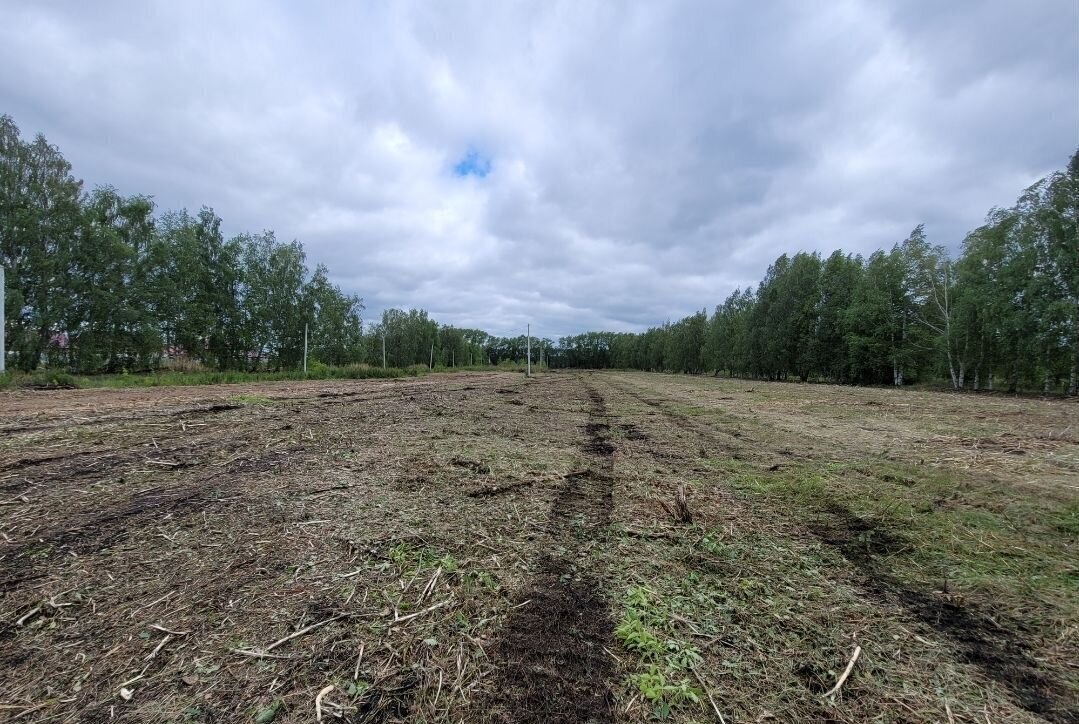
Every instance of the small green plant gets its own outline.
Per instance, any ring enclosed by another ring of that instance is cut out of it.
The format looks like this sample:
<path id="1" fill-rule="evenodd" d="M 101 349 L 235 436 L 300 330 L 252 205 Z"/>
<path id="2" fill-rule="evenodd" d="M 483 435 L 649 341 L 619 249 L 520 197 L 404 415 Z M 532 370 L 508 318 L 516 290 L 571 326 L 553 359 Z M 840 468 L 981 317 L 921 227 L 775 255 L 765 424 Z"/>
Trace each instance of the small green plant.
<path id="1" fill-rule="evenodd" d="M 500 585 L 494 577 L 489 572 L 480 570 L 480 571 L 470 572 L 467 576 L 468 579 L 476 582 L 491 591 L 497 591 L 500 589 Z"/>
<path id="2" fill-rule="evenodd" d="M 735 550 L 731 547 L 723 543 L 720 539 L 720 534 L 714 532 L 702 537 L 697 544 L 698 548 L 719 558 L 727 560 L 733 560 L 737 558 Z"/>
<path id="3" fill-rule="evenodd" d="M 664 654 L 666 649 L 663 644 L 650 628 L 644 624 L 638 616 L 632 613 L 626 613 L 615 632 L 616 636 L 628 650 L 639 653 L 646 660 L 656 660 Z"/>
<path id="4" fill-rule="evenodd" d="M 701 704 L 701 692 L 690 684 L 688 678 L 681 678 L 677 680 L 669 679 L 667 675 L 656 666 L 651 666 L 648 671 L 631 676 L 631 680 L 643 698 L 655 706 L 654 712 L 657 719 L 664 720 L 668 718 L 673 708 L 685 703 Z"/>
<path id="5" fill-rule="evenodd" d="M 441 567 L 444 573 L 452 573 L 457 571 L 459 565 L 456 559 L 448 554 L 443 554 L 429 546 L 419 547 L 407 542 L 402 542 L 392 547 L 388 555 L 392 563 L 404 572 L 409 573 L 415 573 L 422 570 Z"/>
<path id="6" fill-rule="evenodd" d="M 640 656 L 644 670 L 630 676 L 630 681 L 644 699 L 654 705 L 657 718 L 666 719 L 673 708 L 687 703 L 700 703 L 700 692 L 691 686 L 685 674 L 703 661 L 699 650 L 676 636 L 669 625 L 675 613 L 674 608 L 681 599 L 675 596 L 665 596 L 645 586 L 637 585 L 628 588 L 623 601 L 623 615 L 614 633 L 625 648 Z"/>
<path id="7" fill-rule="evenodd" d="M 276 699 L 268 706 L 260 709 L 255 713 L 254 720 L 257 724 L 267 724 L 274 721 L 283 702 L 281 699 Z"/>

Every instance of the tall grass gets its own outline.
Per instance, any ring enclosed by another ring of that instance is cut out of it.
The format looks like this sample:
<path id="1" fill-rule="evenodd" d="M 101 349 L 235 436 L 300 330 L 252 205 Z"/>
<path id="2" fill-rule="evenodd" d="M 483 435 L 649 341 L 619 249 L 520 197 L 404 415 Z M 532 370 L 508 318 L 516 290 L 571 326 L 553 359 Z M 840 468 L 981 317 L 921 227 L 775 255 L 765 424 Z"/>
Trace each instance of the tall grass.
<path id="1" fill-rule="evenodd" d="M 93 375 L 73 375 L 64 371 L 43 369 L 32 372 L 10 371 L 0 376 L 0 389 L 130 388 L 197 385 L 209 385 L 301 380 L 342 379 L 384 379 L 421 376 L 432 373 L 445 373 L 471 371 L 497 371 L 525 372 L 526 363 L 504 360 L 498 365 L 465 365 L 453 367 L 436 366 L 432 371 L 422 364 L 401 368 L 394 367 L 384 368 L 361 364 L 342 366 L 329 366 L 315 362 L 306 373 L 302 370 L 256 371 L 209 371 L 198 365 L 185 365 L 177 369 L 162 369 L 154 372 Z M 533 373 L 547 368 L 532 364 Z"/>
<path id="2" fill-rule="evenodd" d="M 23 388 L 52 389 L 67 388 L 123 388 L 227 384 L 295 380 L 392 378 L 415 377 L 427 371 L 423 367 L 397 368 L 383 368 L 358 365 L 334 367 L 317 364 L 306 373 L 302 370 L 261 371 L 257 372 L 233 371 L 160 371 L 147 373 L 77 376 L 54 370 L 39 370 L 31 373 L 11 372 L 0 375 L 0 389 Z"/>

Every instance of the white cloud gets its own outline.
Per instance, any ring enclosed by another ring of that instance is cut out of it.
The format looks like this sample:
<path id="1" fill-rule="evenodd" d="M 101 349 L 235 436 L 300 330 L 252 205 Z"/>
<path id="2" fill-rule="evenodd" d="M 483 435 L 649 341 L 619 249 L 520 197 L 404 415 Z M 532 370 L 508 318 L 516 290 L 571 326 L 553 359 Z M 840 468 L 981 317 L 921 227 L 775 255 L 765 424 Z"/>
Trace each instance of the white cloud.
<path id="1" fill-rule="evenodd" d="M 164 207 L 212 205 L 232 232 L 273 228 L 282 239 L 302 239 L 312 263 L 325 262 L 342 286 L 365 297 L 371 314 L 387 306 L 424 306 L 444 322 L 515 334 L 527 320 L 548 336 L 595 328 L 634 329 L 713 306 L 738 285 L 753 284 L 776 255 L 801 249 L 868 251 L 898 241 L 923 220 L 934 240 L 955 247 L 991 206 L 1010 203 L 1023 186 L 1064 163 L 1078 141 L 1079 7 L 1068 0 L 1034 0 L 1017 13 L 1011 2 L 906 3 L 886 11 L 876 2 L 850 0 L 819 7 L 791 1 L 754 7 L 735 2 L 386 4 L 381 6 L 155 3 L 138 9 L 118 4 L 6 3 L 0 35 L 0 106 L 28 133 L 41 131 L 58 144 L 89 184 L 112 183 L 127 193 L 150 193 Z M 455 177 L 452 167 L 471 148 L 492 160 L 488 177 Z"/>

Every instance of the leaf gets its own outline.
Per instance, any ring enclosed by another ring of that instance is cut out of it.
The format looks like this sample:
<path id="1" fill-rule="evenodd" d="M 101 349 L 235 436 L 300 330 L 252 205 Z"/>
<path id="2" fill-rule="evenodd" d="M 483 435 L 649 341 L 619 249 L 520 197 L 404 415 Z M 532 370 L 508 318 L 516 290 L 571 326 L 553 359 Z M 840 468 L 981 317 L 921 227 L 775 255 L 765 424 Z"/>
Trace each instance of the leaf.
<path id="1" fill-rule="evenodd" d="M 257 713 L 254 720 L 257 724 L 266 724 L 274 720 L 283 701 L 280 699 L 274 701 L 271 705 L 260 710 Z"/>

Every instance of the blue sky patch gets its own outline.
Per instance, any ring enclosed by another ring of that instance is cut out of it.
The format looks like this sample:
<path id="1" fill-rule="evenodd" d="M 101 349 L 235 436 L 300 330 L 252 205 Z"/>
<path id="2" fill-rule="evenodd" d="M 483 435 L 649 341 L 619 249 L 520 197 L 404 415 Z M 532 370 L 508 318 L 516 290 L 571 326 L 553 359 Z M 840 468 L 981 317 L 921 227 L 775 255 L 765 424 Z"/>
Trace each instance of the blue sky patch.
<path id="1" fill-rule="evenodd" d="M 454 174 L 459 177 L 463 177 L 471 175 L 479 178 L 483 178 L 487 176 L 491 169 L 491 163 L 490 159 L 480 154 L 476 149 L 472 148 L 454 165 L 453 170 Z"/>

